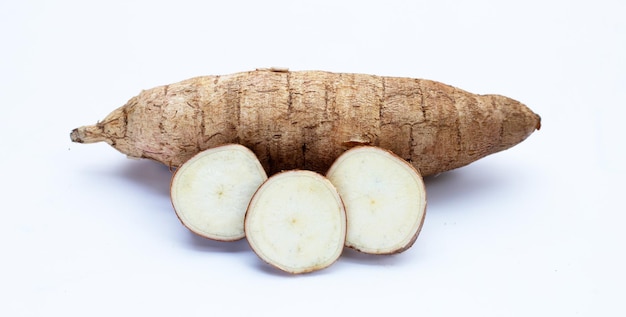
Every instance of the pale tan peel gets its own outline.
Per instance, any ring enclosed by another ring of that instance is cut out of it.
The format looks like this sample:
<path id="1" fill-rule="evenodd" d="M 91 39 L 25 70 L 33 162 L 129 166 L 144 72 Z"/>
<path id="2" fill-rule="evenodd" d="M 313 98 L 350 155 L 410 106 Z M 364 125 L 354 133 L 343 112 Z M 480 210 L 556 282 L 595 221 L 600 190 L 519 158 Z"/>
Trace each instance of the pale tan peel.
<path id="1" fill-rule="evenodd" d="M 202 150 L 229 143 L 243 144 L 254 152 L 269 175 L 284 170 L 299 168 L 325 173 L 334 160 L 346 150 L 357 145 L 372 145 L 390 150 L 419 169 L 423 176 L 435 174 L 463 166 L 490 154 L 507 149 L 524 140 L 540 126 L 540 117 L 518 101 L 498 95 L 476 95 L 454 87 L 430 80 L 310 71 L 298 72 L 268 69 L 217 76 L 196 77 L 173 84 L 145 90 L 96 124 L 75 129 L 71 133 L 72 141 L 81 143 L 106 142 L 130 157 L 149 158 L 176 168 Z"/>

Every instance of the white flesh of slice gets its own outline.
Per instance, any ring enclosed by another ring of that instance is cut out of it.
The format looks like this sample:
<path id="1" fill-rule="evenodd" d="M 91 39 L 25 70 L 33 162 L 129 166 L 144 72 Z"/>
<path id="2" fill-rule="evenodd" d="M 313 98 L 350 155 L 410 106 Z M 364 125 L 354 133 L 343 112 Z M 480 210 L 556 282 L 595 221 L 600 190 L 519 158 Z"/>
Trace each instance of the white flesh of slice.
<path id="1" fill-rule="evenodd" d="M 333 164 L 327 174 L 328 179 L 334 184 L 340 194 L 345 206 L 348 225 L 347 229 L 346 246 L 350 247 L 365 253 L 378 254 L 388 254 L 401 252 L 412 246 L 421 228 L 425 216 L 426 202 L 425 188 L 421 175 L 407 162 L 389 151 L 374 146 L 362 146 L 353 148 L 343 153 Z"/>
<path id="2" fill-rule="evenodd" d="M 171 183 L 171 197 L 172 203 L 178 217 L 184 225 L 194 233 L 207 238 L 223 241 L 234 241 L 244 237 L 244 220 L 247 206 L 253 194 L 267 178 L 264 170 L 254 153 L 244 146 L 236 144 L 231 144 L 209 149 L 199 153 L 186 162 L 176 171 Z"/>
<path id="3" fill-rule="evenodd" d="M 324 176 L 310 171 L 295 170 L 280 173 L 271 177 L 260 187 L 251 200 L 246 216 L 245 223 L 246 237 L 255 253 L 263 260 L 281 270 L 295 274 L 315 271 L 329 266 L 337 260 L 344 248 L 346 229 L 346 216 L 342 202 L 335 188 Z"/>

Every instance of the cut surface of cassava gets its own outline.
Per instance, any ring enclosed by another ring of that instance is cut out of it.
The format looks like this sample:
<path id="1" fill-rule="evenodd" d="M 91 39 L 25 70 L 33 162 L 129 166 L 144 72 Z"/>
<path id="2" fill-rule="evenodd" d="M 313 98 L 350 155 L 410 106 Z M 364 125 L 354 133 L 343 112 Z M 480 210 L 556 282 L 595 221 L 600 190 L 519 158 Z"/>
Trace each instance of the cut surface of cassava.
<path id="1" fill-rule="evenodd" d="M 292 274 L 311 272 L 328 267 L 338 259 L 344 247 L 346 230 L 346 215 L 341 199 L 334 186 L 323 176 L 314 172 L 302 170 L 293 170 L 276 174 L 267 180 L 254 195 L 249 205 L 245 220 L 245 233 L 251 247 L 261 259 L 279 269 Z"/>
<path id="2" fill-rule="evenodd" d="M 223 241 L 232 241 L 240 239 L 245 236 L 243 227 L 246 209 L 251 197 L 258 188 L 267 178 L 266 174 L 260 163 L 252 151 L 241 145 L 235 144 L 230 144 L 203 151 L 193 157 L 182 165 L 173 176 L 171 184 L 171 201 L 178 217 L 184 225 L 194 233 L 207 238 Z"/>
<path id="3" fill-rule="evenodd" d="M 335 185 L 344 203 L 347 217 L 347 229 L 346 246 L 350 247 L 365 253 L 378 254 L 389 254 L 401 252 L 412 246 L 418 235 L 424 220 L 426 205 L 426 195 L 425 188 L 421 175 L 408 163 L 389 151 L 380 148 L 369 146 L 361 146 L 347 151 L 336 160 L 328 171 L 327 177 Z"/>

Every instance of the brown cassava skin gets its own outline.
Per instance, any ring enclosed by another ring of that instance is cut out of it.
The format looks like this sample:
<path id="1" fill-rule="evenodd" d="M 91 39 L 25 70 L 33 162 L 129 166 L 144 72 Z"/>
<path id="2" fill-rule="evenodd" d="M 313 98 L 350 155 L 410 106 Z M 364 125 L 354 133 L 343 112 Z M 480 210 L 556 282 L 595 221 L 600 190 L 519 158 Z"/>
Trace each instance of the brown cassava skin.
<path id="1" fill-rule="evenodd" d="M 374 145 L 390 150 L 416 167 L 423 176 L 440 173 L 466 165 L 487 155 L 510 148 L 525 139 L 540 126 L 540 117 L 518 101 L 500 95 L 476 95 L 454 87 L 430 80 L 310 71 L 294 72 L 270 69 L 215 76 L 196 77 L 180 82 L 143 91 L 95 125 L 79 127 L 71 132 L 72 141 L 81 143 L 106 142 L 121 152 L 131 157 L 152 159 L 176 168 L 201 150 L 229 143 L 238 143 L 248 147 L 256 154 L 269 175 L 283 170 L 306 169 L 324 173 L 341 153 L 355 145 Z"/>

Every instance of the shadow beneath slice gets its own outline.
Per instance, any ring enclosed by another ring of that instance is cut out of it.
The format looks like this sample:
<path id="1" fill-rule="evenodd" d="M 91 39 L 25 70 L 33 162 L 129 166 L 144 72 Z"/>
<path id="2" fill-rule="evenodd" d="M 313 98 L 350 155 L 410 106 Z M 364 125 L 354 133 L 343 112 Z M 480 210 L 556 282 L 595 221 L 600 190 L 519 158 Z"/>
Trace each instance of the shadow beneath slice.
<path id="1" fill-rule="evenodd" d="M 424 179 L 427 196 L 427 213 L 448 207 L 460 207 L 469 204 L 473 201 L 487 199 L 491 197 L 501 189 L 506 188 L 513 180 L 495 166 L 487 169 L 484 165 L 477 164 L 457 170 L 450 171 L 434 176 L 429 176 Z"/>
<path id="2" fill-rule="evenodd" d="M 139 187 L 143 188 L 150 192 L 155 194 L 169 197 L 170 193 L 170 184 L 173 173 L 167 166 L 151 160 L 126 160 L 119 169 L 116 169 L 115 174 L 122 179 L 133 183 Z"/>
<path id="3" fill-rule="evenodd" d="M 403 261 L 402 253 L 396 254 L 384 254 L 386 255 L 379 254 L 369 254 L 357 251 L 351 248 L 345 247 L 341 256 L 339 260 L 344 261 L 350 263 L 354 263 L 366 265 L 386 266 L 391 265 L 395 265 Z"/>
<path id="4" fill-rule="evenodd" d="M 337 269 L 337 266 L 335 266 L 336 262 L 327 267 L 310 272 L 294 274 L 289 273 L 281 270 L 265 262 L 260 258 L 255 255 L 256 259 L 256 263 L 255 267 L 259 270 L 266 274 L 275 276 L 279 277 L 294 278 L 299 278 L 314 277 L 328 274 L 332 274 L 334 269 Z"/>
<path id="5" fill-rule="evenodd" d="M 252 252 L 251 248 L 245 238 L 240 240 L 232 241 L 219 241 L 205 238 L 194 233 L 189 230 L 188 239 L 188 245 L 194 250 L 205 252 L 237 253 L 246 252 Z"/>

